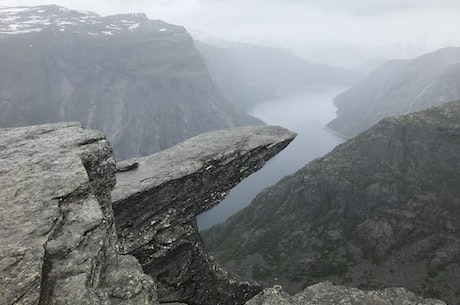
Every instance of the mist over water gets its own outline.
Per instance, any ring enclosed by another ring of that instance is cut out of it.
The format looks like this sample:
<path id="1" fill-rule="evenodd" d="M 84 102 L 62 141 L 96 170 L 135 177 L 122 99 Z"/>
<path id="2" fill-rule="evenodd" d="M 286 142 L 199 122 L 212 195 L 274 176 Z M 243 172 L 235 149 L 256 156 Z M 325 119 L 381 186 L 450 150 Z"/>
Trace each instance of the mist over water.
<path id="1" fill-rule="evenodd" d="M 211 210 L 198 216 L 198 228 L 202 230 L 224 221 L 229 217 L 248 205 L 257 194 L 265 188 L 273 185 L 285 176 L 293 173 L 312 160 L 326 154 L 345 140 L 324 130 L 324 125 L 336 117 L 336 109 L 331 99 L 348 88 L 311 88 L 311 89 L 293 92 L 287 92 L 256 106 L 249 111 L 250 114 L 262 120 L 269 125 L 279 125 L 298 133 L 296 139 L 284 150 L 272 159 L 259 171 L 251 175 L 234 188 L 222 202 Z"/>

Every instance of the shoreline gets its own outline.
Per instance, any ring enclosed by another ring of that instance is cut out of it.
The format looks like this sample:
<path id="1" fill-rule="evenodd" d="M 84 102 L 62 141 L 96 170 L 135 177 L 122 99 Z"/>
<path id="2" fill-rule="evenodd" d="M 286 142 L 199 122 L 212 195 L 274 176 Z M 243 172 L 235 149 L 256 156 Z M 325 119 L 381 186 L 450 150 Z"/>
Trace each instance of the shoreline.
<path id="1" fill-rule="evenodd" d="M 323 130 L 330 134 L 338 137 L 346 141 L 347 141 L 353 138 L 354 137 L 348 136 L 346 135 L 335 130 L 334 130 L 327 126 L 327 124 L 322 127 Z"/>

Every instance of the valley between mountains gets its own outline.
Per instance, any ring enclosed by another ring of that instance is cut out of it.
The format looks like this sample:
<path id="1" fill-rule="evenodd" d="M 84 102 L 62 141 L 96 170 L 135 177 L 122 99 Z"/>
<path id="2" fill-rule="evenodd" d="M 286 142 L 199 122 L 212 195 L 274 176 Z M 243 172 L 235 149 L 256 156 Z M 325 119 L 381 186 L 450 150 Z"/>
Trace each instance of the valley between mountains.
<path id="1" fill-rule="evenodd" d="M 282 46 L 233 41 L 200 34 L 193 29 L 149 17 L 144 13 L 103 14 L 66 8 L 59 5 L 0 7 L 0 304 L 184 305 L 302 305 L 355 304 L 460 305 L 460 47 L 454 43 L 407 58 L 372 58 L 362 55 L 362 64 L 337 66 L 310 61 L 299 49 L 289 50 L 293 42 L 286 38 Z M 232 207 L 217 216 L 211 213 L 228 204 Z M 202 5 L 223 5 L 218 1 L 197 1 Z M 351 50 L 343 44 L 338 59 Z M 308 41 L 301 42 L 306 49 L 316 47 Z M 179 1 L 165 1 L 161 5 L 178 5 Z M 309 28 L 320 31 L 323 25 L 313 24 Z"/>

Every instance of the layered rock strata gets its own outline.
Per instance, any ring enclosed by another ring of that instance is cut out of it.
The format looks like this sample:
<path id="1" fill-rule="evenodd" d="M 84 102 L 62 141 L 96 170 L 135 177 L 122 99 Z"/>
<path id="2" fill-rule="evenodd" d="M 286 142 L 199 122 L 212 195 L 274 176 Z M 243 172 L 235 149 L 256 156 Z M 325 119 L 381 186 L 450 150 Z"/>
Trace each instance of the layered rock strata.
<path id="1" fill-rule="evenodd" d="M 214 206 L 224 198 L 230 189 L 250 174 L 261 168 L 263 164 L 290 143 L 295 134 L 279 127 L 243 127 L 203 134 L 152 156 L 125 161 L 118 167 L 124 169 L 117 174 L 117 185 L 113 192 L 113 209 L 122 253 L 132 254 L 138 258 L 146 272 L 157 280 L 158 290 L 161 301 L 183 301 L 189 304 L 240 304 L 259 292 L 261 288 L 257 285 L 230 277 L 202 248 L 195 222 L 195 217 Z M 131 164 L 133 170 L 123 170 Z"/>

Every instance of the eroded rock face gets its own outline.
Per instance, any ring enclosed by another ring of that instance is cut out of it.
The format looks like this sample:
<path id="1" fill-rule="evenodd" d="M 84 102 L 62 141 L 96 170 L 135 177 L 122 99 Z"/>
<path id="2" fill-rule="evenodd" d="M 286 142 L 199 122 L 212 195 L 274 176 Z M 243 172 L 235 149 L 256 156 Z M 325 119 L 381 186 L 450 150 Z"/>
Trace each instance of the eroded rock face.
<path id="1" fill-rule="evenodd" d="M 262 290 L 258 285 L 233 278 L 216 263 L 202 248 L 195 222 L 195 217 L 214 206 L 224 198 L 229 190 L 244 178 L 262 167 L 264 163 L 288 145 L 295 135 L 287 130 L 279 127 L 243 127 L 203 134 L 169 149 L 148 157 L 123 162 L 117 175 L 117 185 L 113 192 L 113 207 L 120 244 L 120 252 L 132 254 L 139 259 L 145 272 L 153 276 L 157 281 L 160 301 L 165 302 L 181 301 L 190 304 L 241 304 Z"/>
<path id="2" fill-rule="evenodd" d="M 439 300 L 429 299 L 424 299 L 403 288 L 389 288 L 378 291 L 363 291 L 358 289 L 334 285 L 329 282 L 322 282 L 308 287 L 303 291 L 293 296 L 291 296 L 281 290 L 281 285 L 266 289 L 261 293 L 246 303 L 246 305 L 328 305 L 332 304 L 353 305 L 357 304 L 362 305 L 446 305 L 446 303 Z"/>
<path id="3" fill-rule="evenodd" d="M 111 148 L 101 133 L 84 129 L 77 123 L 62 123 L 21 128 L 0 130 L 0 188 L 1 192 L 0 237 L 0 304 L 152 304 L 157 302 L 152 278 L 143 273 L 138 262 L 133 256 L 120 256 L 114 249 L 116 238 L 113 220 L 110 192 L 115 184 L 115 164 Z"/>
<path id="4" fill-rule="evenodd" d="M 117 160 L 148 155 L 170 147 L 203 132 L 250 124 L 262 124 L 262 122 L 238 110 L 223 96 L 212 80 L 199 52 L 195 49 L 193 39 L 185 28 L 157 20 L 149 20 L 145 14 L 124 14 L 104 17 L 91 12 L 81 12 L 54 5 L 45 5 L 36 7 L 0 8 L 0 102 L 2 106 L 0 114 L 0 127 L 15 127 L 64 121 L 78 121 L 90 127 L 104 132 L 112 144 Z"/>

